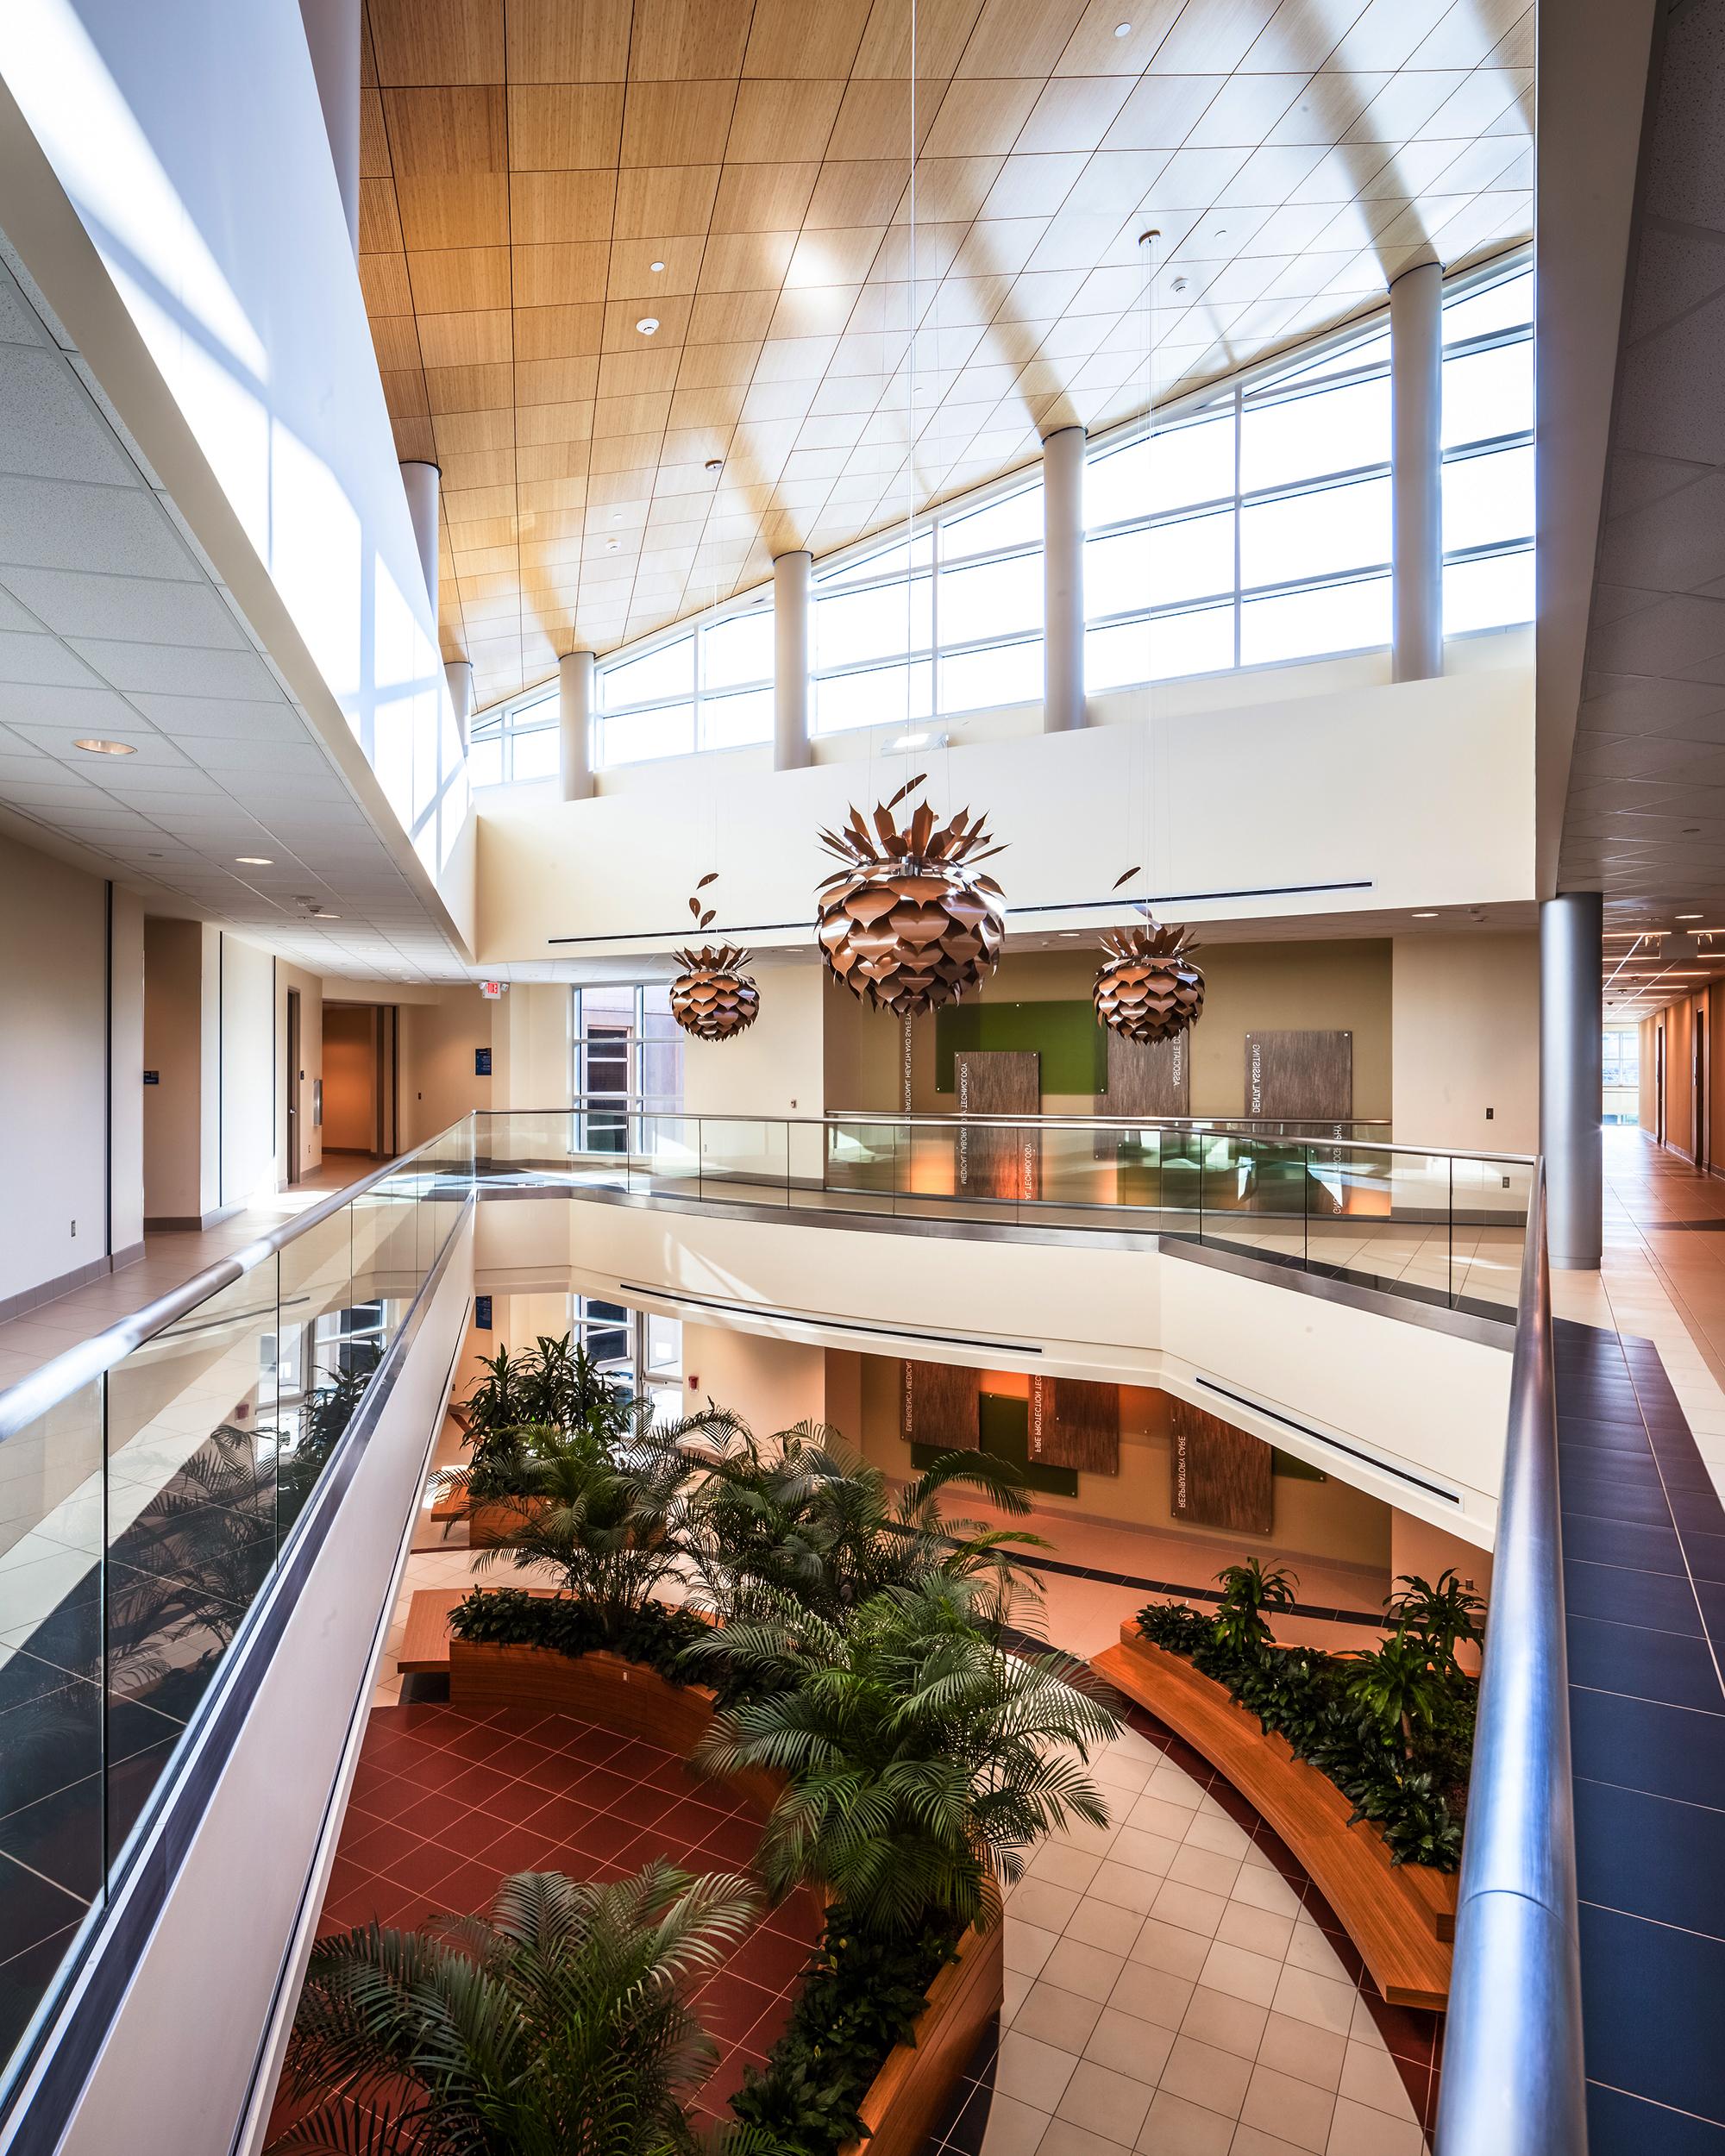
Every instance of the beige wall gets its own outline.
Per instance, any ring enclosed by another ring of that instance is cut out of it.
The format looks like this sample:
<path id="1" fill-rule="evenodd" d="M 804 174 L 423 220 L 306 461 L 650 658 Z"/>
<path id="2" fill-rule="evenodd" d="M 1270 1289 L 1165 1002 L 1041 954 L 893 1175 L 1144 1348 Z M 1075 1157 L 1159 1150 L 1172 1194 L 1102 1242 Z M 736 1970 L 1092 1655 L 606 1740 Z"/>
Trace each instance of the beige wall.
<path id="1" fill-rule="evenodd" d="M 206 1149 L 205 1122 L 214 1103 L 206 1100 L 204 1062 L 204 926 L 198 922 L 151 917 L 145 921 L 144 1065 L 158 1074 L 158 1083 L 143 1087 L 144 1211 L 147 1220 L 198 1219 L 214 1206 L 213 1133 Z"/>
<path id="2" fill-rule="evenodd" d="M 1239 1555 L 1245 1537 L 1175 1522 L 1170 1506 L 1170 1401 L 1165 1393 L 1122 1385 L 1120 1476 L 1081 1474 L 1076 1499 L 1037 1493 L 1037 1506 L 1050 1513 L 1153 1528 L 1193 1544 L 1194 1584 Z M 1268 1541 L 1278 1549 L 1388 1573 L 1391 1551 L 1391 1507 L 1334 1477 L 1320 1482 L 1278 1475 L 1274 1479 L 1274 1526 Z M 911 1451 L 900 1435 L 900 1363 L 893 1358 L 864 1355 L 861 1360 L 861 1444 L 866 1456 L 897 1477 L 911 1472 Z M 1007 1370 L 984 1373 L 985 1389 L 1013 1396 L 1027 1395 L 1028 1376 Z"/>
<path id="3" fill-rule="evenodd" d="M 493 1080 L 475 1075 L 475 1050 L 492 1047 L 492 1006 L 482 999 L 477 986 L 444 987 L 435 1002 L 403 1002 L 399 1008 L 400 1146 L 404 1152 L 434 1137 L 471 1110 L 492 1106 Z"/>
<path id="4" fill-rule="evenodd" d="M 287 1181 L 287 997 L 290 988 L 299 993 L 301 1019 L 300 1069 L 305 1073 L 302 1087 L 298 1174 L 308 1175 L 322 1164 L 323 1135 L 315 1119 L 316 1082 L 322 1072 L 323 980 L 283 959 L 275 967 L 275 1000 L 274 1149 L 279 1179 Z"/>
<path id="5" fill-rule="evenodd" d="M 497 1110 L 553 1111 L 568 1108 L 572 1098 L 573 1072 L 571 1038 L 573 998 L 568 985 L 561 983 L 518 983 L 510 986 L 499 1000 L 481 1005 L 489 1019 L 488 1044 L 492 1047 L 492 1079 L 489 1105 Z"/>
<path id="6" fill-rule="evenodd" d="M 113 1252 L 122 1258 L 139 1251 L 144 1232 L 143 1133 L 146 1090 L 141 1081 L 144 1066 L 144 917 L 141 899 L 116 886 L 113 891 L 111 979 L 110 1232 Z"/>
<path id="7" fill-rule="evenodd" d="M 1471 936 L 1439 934 L 1396 937 L 1393 945 L 1393 1120 L 1397 1142 L 1447 1148 L 1535 1153 L 1539 1144 L 1539 956 L 1536 934 L 1496 934 L 1480 931 Z"/>
<path id="8" fill-rule="evenodd" d="M 686 1037 L 683 1046 L 683 1104 L 691 1112 L 718 1115 L 819 1116 L 823 1105 L 823 1023 L 825 968 L 811 962 L 751 965 L 761 994 L 761 1009 L 754 1025 L 729 1041 L 711 1044 Z"/>
<path id="9" fill-rule="evenodd" d="M 1703 1077 L 1706 1109 L 1700 1134 L 1705 1167 L 1717 1173 L 1725 1163 L 1725 1052 L 1722 1052 L 1720 1028 L 1725 1025 L 1725 981 L 1665 1006 L 1640 1025 L 1640 1124 L 1649 1133 L 1657 1133 L 1659 1036 L 1663 1032 L 1665 1044 L 1665 1145 L 1687 1161 L 1696 1157 L 1695 1060 L 1697 1026 L 1702 1026 L 1705 1051 Z"/>
<path id="10" fill-rule="evenodd" d="M 806 1420 L 827 1420 L 826 1351 L 800 1343 L 755 1337 L 731 1329 L 685 1322 L 682 1332 L 686 1402 L 691 1413 L 711 1401 L 739 1415 L 761 1438 L 771 1435 Z"/>
<path id="11" fill-rule="evenodd" d="M 7 1050 L 0 1058 L 0 1130 L 7 1134 L 3 1213 L 9 1232 L 0 1237 L 0 1300 L 20 1294 L 105 1258 L 107 1121 L 108 1117 L 105 893 L 104 882 L 0 837 L 0 1000 Z"/>
<path id="12" fill-rule="evenodd" d="M 217 1203 L 225 1207 L 246 1206 L 274 1192 L 279 1177 L 274 1101 L 285 1043 L 278 1043 L 274 958 L 271 953 L 232 934 L 217 934 L 221 1103 L 218 1129 L 219 1156 Z"/>
<path id="13" fill-rule="evenodd" d="M 376 1006 L 325 1003 L 323 1014 L 323 1142 L 327 1148 L 370 1153 L 376 1145 Z"/>

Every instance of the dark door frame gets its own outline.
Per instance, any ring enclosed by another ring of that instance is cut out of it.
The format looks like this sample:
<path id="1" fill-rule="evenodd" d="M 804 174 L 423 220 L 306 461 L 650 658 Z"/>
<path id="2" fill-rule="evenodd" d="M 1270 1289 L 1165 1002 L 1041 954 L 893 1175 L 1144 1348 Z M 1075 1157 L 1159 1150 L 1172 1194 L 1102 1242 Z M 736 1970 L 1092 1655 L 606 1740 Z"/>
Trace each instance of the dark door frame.
<path id="1" fill-rule="evenodd" d="M 291 987 L 286 992 L 286 1048 L 285 1068 L 286 1139 L 286 1182 L 292 1186 L 301 1180 L 300 1119 L 302 1112 L 300 1056 L 301 1052 L 301 992 Z"/>

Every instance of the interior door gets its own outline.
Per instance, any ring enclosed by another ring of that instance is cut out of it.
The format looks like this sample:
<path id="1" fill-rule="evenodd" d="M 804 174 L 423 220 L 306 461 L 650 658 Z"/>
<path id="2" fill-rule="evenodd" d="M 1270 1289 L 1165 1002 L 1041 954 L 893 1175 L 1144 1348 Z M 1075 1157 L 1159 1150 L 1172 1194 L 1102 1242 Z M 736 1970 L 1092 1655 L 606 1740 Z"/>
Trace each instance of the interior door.
<path id="1" fill-rule="evenodd" d="M 1665 1031 L 1664 1022 L 1656 1025 L 1655 1041 L 1655 1138 L 1658 1144 L 1664 1145 L 1666 1141 Z"/>
<path id="2" fill-rule="evenodd" d="M 285 1073 L 286 1099 L 286 1181 L 292 1185 L 301 1179 L 300 1119 L 301 1115 L 301 994 L 297 989 L 287 991 L 287 1026 Z"/>
<path id="3" fill-rule="evenodd" d="M 1692 1006 L 1692 1156 L 1697 1170 L 1705 1175 L 1710 1169 L 1709 1062 L 1710 1050 L 1707 1005 L 1700 1000 Z"/>

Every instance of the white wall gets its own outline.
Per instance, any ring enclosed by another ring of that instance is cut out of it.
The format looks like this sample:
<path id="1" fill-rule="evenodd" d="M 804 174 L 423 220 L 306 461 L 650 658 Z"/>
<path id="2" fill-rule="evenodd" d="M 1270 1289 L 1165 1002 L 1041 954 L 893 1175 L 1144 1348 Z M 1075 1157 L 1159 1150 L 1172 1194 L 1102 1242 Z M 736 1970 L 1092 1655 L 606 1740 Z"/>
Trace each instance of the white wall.
<path id="1" fill-rule="evenodd" d="M 1450 1149 L 1534 1154 L 1539 1144 L 1539 952 L 1535 933 L 1490 933 L 1482 930 L 1471 935 L 1411 935 L 1394 939 L 1392 965 L 1392 1119 L 1396 1141 Z"/>
<path id="2" fill-rule="evenodd" d="M 219 951 L 221 1087 L 220 1156 L 217 1202 L 222 1206 L 245 1206 L 275 1191 L 279 1177 L 275 1104 L 279 1081 L 276 1027 L 275 962 L 270 953 L 233 935 L 223 935 Z"/>
<path id="3" fill-rule="evenodd" d="M 750 962 L 761 994 L 760 1013 L 752 1026 L 731 1040 L 712 1044 L 686 1037 L 683 1048 L 684 1105 L 693 1113 L 819 1117 L 824 1105 L 824 968 L 817 963 Z"/>
<path id="4" fill-rule="evenodd" d="M 315 1082 L 322 1075 L 322 1008 L 325 986 L 321 978 L 283 960 L 275 962 L 273 1107 L 273 1149 L 278 1180 L 289 1181 L 287 1120 L 288 993 L 296 990 L 300 997 L 301 1068 L 306 1073 L 302 1089 L 302 1112 L 299 1119 L 299 1175 L 308 1175 L 323 1163 L 323 1131 L 314 1119 Z"/>
<path id="5" fill-rule="evenodd" d="M 800 1342 L 766 1338 L 724 1327 L 684 1320 L 682 1346 L 687 1411 L 693 1413 L 712 1401 L 737 1413 L 762 1438 L 805 1421 L 827 1420 L 825 1350 Z"/>
<path id="6" fill-rule="evenodd" d="M 5 1164 L 0 1185 L 0 1302 L 104 1259 L 107 1196 L 106 895 L 103 882 L 0 836 L 0 1007 L 6 1050 L 0 1056 L 0 1133 L 4 1133 Z"/>
<path id="7" fill-rule="evenodd" d="M 1164 712 L 1074 732 L 978 743 L 932 755 L 928 796 L 939 810 L 983 809 L 1006 851 L 992 867 L 1024 925 L 1089 926 L 1135 917 L 1109 893 L 1122 868 L 1143 865 L 1135 889 L 1170 904 L 1190 923 L 1527 899 L 1533 896 L 1531 677 L 1521 668 L 1185 713 Z M 817 833 L 898 786 L 905 759 L 878 766 L 831 765 L 768 774 L 688 768 L 649 790 L 481 817 L 480 952 L 486 963 L 556 956 L 556 936 L 616 937 L 619 946 L 668 951 L 684 932 L 689 861 L 712 862 L 722 875 L 718 935 L 746 924 L 756 949 L 807 944 L 814 888 L 831 867 Z M 1042 916 L 1024 909 L 1093 902 L 1095 913 Z"/>

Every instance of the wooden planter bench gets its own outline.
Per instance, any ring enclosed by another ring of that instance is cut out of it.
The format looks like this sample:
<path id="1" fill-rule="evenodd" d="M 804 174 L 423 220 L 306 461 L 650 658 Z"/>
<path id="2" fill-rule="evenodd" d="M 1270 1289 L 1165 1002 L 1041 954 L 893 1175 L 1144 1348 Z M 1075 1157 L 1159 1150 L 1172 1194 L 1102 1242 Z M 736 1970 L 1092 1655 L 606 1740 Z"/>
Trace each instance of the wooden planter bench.
<path id="1" fill-rule="evenodd" d="M 601 1650 L 576 1658 L 537 1647 L 469 1642 L 449 1636 L 449 1613 L 464 1595 L 461 1590 L 424 1589 L 412 1595 L 400 1667 L 448 1670 L 451 1706 L 480 1710 L 505 1706 L 559 1712 L 687 1757 L 704 1737 L 714 1717 L 713 1694 L 705 1686 L 674 1686 L 653 1670 Z M 998 1917 L 987 1930 L 967 1932 L 956 1960 L 936 1974 L 911 2040 L 888 2053 L 859 2109 L 869 2138 L 850 2147 L 841 2156 L 917 2156 L 1004 1996 L 1004 1924 Z M 781 1777 L 750 1769 L 726 1780 L 762 1818 L 771 1810 L 783 1786 Z"/>
<path id="2" fill-rule="evenodd" d="M 1122 1626 L 1120 1642 L 1094 1658 L 1092 1665 L 1109 1683 L 1155 1715 L 1201 1754 L 1251 1803 L 1289 1846 L 1332 1906 L 1386 2001 L 1408 2006 L 1442 2009 L 1448 1997 L 1457 1892 L 1457 1876 L 1413 1865 L 1394 1865 L 1380 1830 L 1370 1821 L 1349 1827 L 1350 1802 L 1324 1774 L 1295 1757 L 1283 1737 L 1264 1733 L 1255 1714 L 1233 1702 L 1221 1685 L 1200 1673 L 1187 1658 L 1152 1645 L 1131 1622 Z"/>

